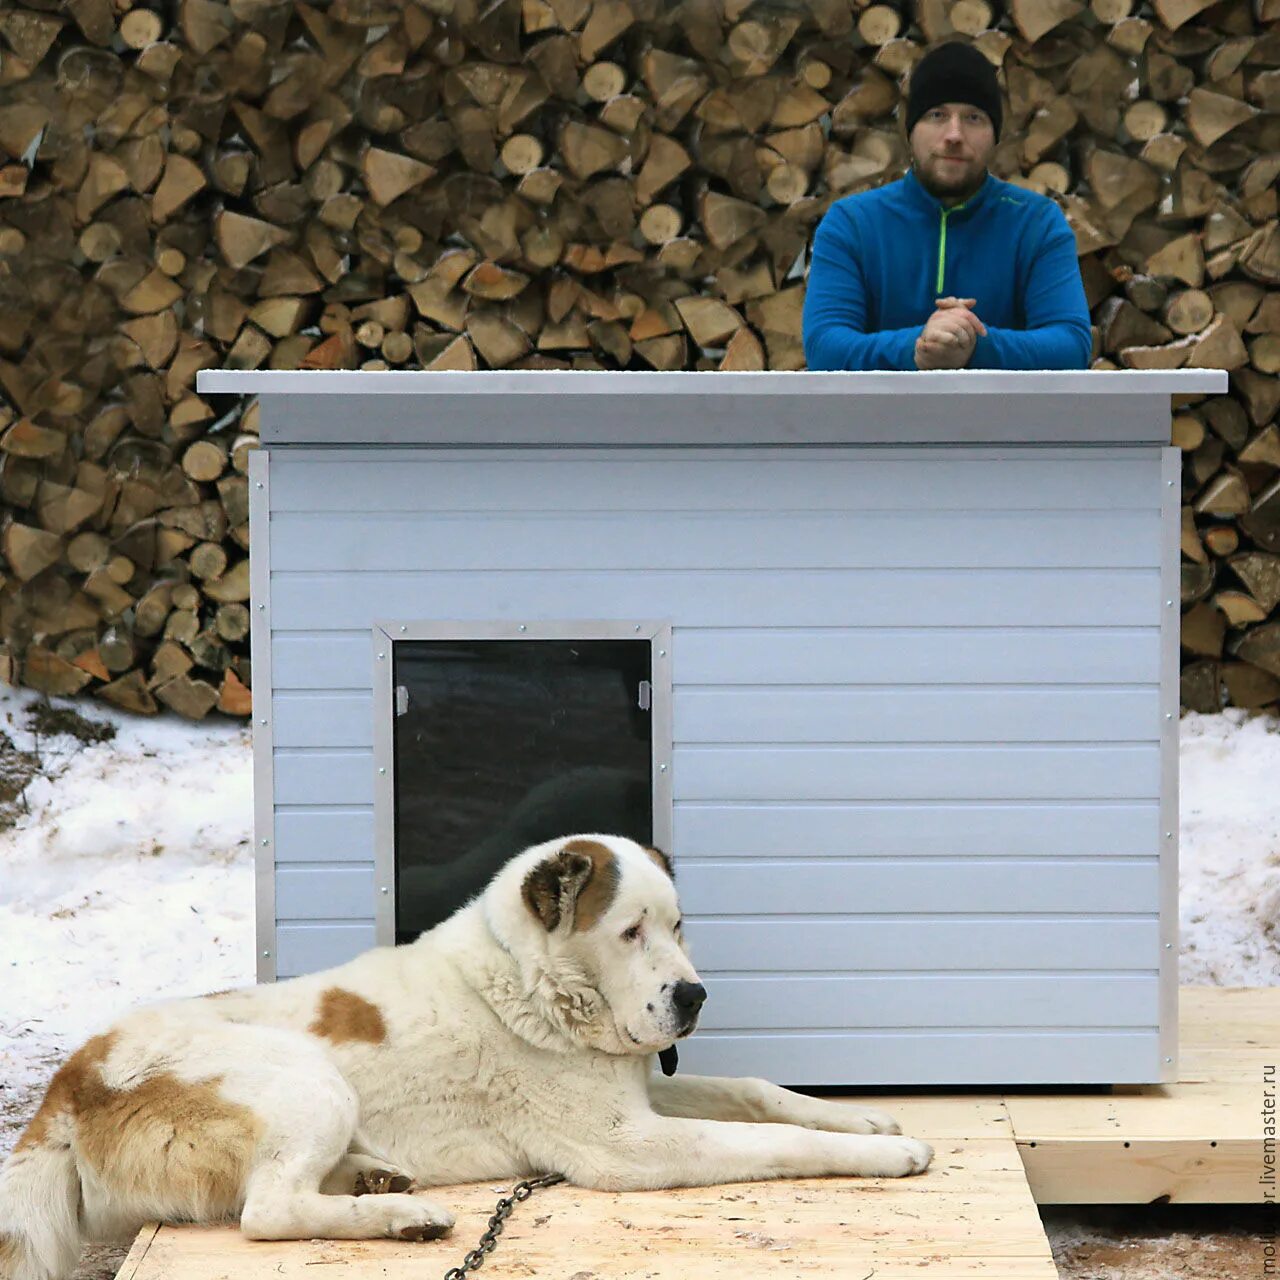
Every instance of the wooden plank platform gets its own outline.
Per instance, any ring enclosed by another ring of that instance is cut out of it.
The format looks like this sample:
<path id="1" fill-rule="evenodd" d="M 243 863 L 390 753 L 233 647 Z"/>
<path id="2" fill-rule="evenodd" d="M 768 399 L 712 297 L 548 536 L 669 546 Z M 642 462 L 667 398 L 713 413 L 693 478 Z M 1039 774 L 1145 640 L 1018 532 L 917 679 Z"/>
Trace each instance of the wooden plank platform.
<path id="1" fill-rule="evenodd" d="M 927 1176 L 904 1179 L 828 1179 L 752 1183 L 648 1193 L 600 1193 L 562 1186 L 544 1189 L 516 1208 L 482 1274 L 494 1280 L 550 1276 L 571 1280 L 791 1280 L 802 1275 L 900 1280 L 918 1276 L 922 1266 L 939 1266 L 948 1276 L 1014 1280 L 1056 1280 L 1057 1274 L 1018 1155 L 1005 1108 L 997 1097 L 895 1097 L 892 1102 L 905 1132 L 928 1134 L 937 1154 Z M 442 1274 L 474 1247 L 506 1185 L 486 1183 L 429 1190 L 457 1214 L 457 1226 L 448 1239 L 413 1245 L 390 1241 L 254 1243 L 230 1228 L 147 1227 L 118 1275 L 120 1280 L 223 1280 L 227 1277 L 316 1280 L 318 1265 L 341 1265 L 380 1280 L 416 1280 Z"/>
<path id="2" fill-rule="evenodd" d="M 1273 1104 L 1277 1104 L 1277 1070 L 1280 1066 L 1280 988 L 1238 988 L 1183 987 L 1180 992 L 1180 1054 L 1178 1083 L 1148 1086 L 1117 1086 L 1109 1093 L 1073 1095 L 1009 1094 L 1005 1100 L 1033 1195 L 1038 1203 L 1145 1203 L 1158 1200 L 1187 1203 L 1263 1203 L 1263 1089 L 1269 1087 Z M 1264 1070 L 1270 1066 L 1270 1085 L 1264 1085 Z"/>
<path id="3" fill-rule="evenodd" d="M 482 1273 L 493 1280 L 550 1276 L 585 1280 L 779 1280 L 804 1275 L 905 1280 L 936 1264 L 947 1276 L 1018 1280 L 1056 1280 L 1057 1273 L 1013 1141 L 1006 1138 L 943 1140 L 937 1147 L 937 1172 L 926 1180 L 803 1180 L 644 1193 L 598 1193 L 570 1187 L 546 1188 L 517 1208 Z M 227 1277 L 315 1280 L 317 1266 L 339 1265 L 387 1280 L 413 1280 L 442 1275 L 476 1245 L 498 1196 L 510 1189 L 495 1183 L 432 1190 L 456 1212 L 458 1222 L 452 1237 L 416 1246 L 393 1241 L 254 1243 L 228 1228 L 165 1228 L 152 1232 L 148 1246 L 126 1280 L 223 1280 Z"/>
<path id="4" fill-rule="evenodd" d="M 755 1280 L 802 1276 L 904 1280 L 928 1265 L 949 1276 L 1015 1280 L 1057 1280 L 1036 1203 L 1132 1203 L 1164 1198 L 1186 1202 L 1257 1202 L 1261 1200 L 1263 1068 L 1280 1066 L 1280 989 L 1184 988 L 1181 994 L 1181 1071 L 1177 1085 L 1120 1087 L 1098 1094 L 879 1095 L 875 1102 L 897 1116 L 906 1132 L 933 1142 L 937 1154 L 928 1174 L 914 1178 L 770 1182 L 648 1193 L 599 1193 L 561 1186 L 541 1190 L 516 1209 L 482 1274 L 495 1280 L 553 1275 L 568 1280 Z M 268 1280 L 316 1280 L 315 1266 L 336 1266 L 382 1280 L 421 1280 L 456 1266 L 477 1241 L 504 1185 L 484 1183 L 429 1191 L 457 1213 L 457 1227 L 448 1239 L 410 1246 L 396 1241 L 251 1243 L 232 1228 L 146 1227 L 120 1269 L 117 1280 Z"/>

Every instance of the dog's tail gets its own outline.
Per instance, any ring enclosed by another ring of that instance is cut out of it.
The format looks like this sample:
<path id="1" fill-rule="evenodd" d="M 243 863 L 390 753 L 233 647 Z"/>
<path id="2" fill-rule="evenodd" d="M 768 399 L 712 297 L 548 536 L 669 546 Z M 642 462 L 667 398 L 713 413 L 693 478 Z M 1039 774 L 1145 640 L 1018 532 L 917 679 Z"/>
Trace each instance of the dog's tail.
<path id="1" fill-rule="evenodd" d="M 0 1280 L 62 1280 L 74 1270 L 84 1246 L 80 1223 L 81 1182 L 71 1145 L 35 1138 L 29 1130 L 0 1174 Z"/>

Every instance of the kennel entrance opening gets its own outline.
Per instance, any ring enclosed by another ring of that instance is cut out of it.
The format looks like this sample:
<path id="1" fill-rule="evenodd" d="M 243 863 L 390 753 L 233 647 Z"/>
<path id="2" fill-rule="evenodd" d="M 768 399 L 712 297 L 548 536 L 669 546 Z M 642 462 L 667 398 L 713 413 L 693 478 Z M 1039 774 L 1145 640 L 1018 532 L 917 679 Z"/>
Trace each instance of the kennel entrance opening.
<path id="1" fill-rule="evenodd" d="M 391 891 L 380 894 L 379 940 L 406 943 L 444 919 L 478 892 L 509 858 L 530 845 L 575 832 L 609 832 L 670 848 L 670 720 L 669 627 L 663 623 L 622 623 L 460 625 L 384 624 L 375 629 L 375 662 L 384 691 L 379 712 L 377 806 L 379 883 Z"/>

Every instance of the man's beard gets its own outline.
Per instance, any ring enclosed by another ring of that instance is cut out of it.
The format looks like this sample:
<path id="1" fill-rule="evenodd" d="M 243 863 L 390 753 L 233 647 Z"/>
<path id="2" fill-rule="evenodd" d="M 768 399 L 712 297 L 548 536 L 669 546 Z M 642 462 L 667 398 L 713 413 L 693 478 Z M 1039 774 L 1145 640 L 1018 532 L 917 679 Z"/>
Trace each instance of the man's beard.
<path id="1" fill-rule="evenodd" d="M 977 192 L 985 181 L 986 173 L 985 167 L 975 176 L 967 179 L 963 184 L 956 182 L 940 182 L 917 163 L 913 162 L 913 167 L 921 186 L 937 199 L 956 199 L 962 202 Z"/>

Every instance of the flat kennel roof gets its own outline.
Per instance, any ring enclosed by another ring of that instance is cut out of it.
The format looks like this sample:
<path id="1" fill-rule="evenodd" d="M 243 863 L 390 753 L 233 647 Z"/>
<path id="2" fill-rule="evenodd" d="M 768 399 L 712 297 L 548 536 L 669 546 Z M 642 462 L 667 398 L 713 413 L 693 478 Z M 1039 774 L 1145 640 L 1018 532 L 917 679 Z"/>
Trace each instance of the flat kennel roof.
<path id="1" fill-rule="evenodd" d="M 594 371 L 202 371 L 197 378 L 200 393 L 263 395 L 261 437 L 267 445 L 756 445 L 1029 443 L 1034 444 L 1169 444 L 1168 395 L 1222 393 L 1228 389 L 1228 373 L 1219 369 L 1161 371 L 674 372 Z M 285 407 L 299 397 L 309 398 L 305 414 Z M 1091 397 L 1087 414 L 1080 411 L 1079 396 Z M 512 414 L 512 396 L 519 396 L 520 414 Z"/>

